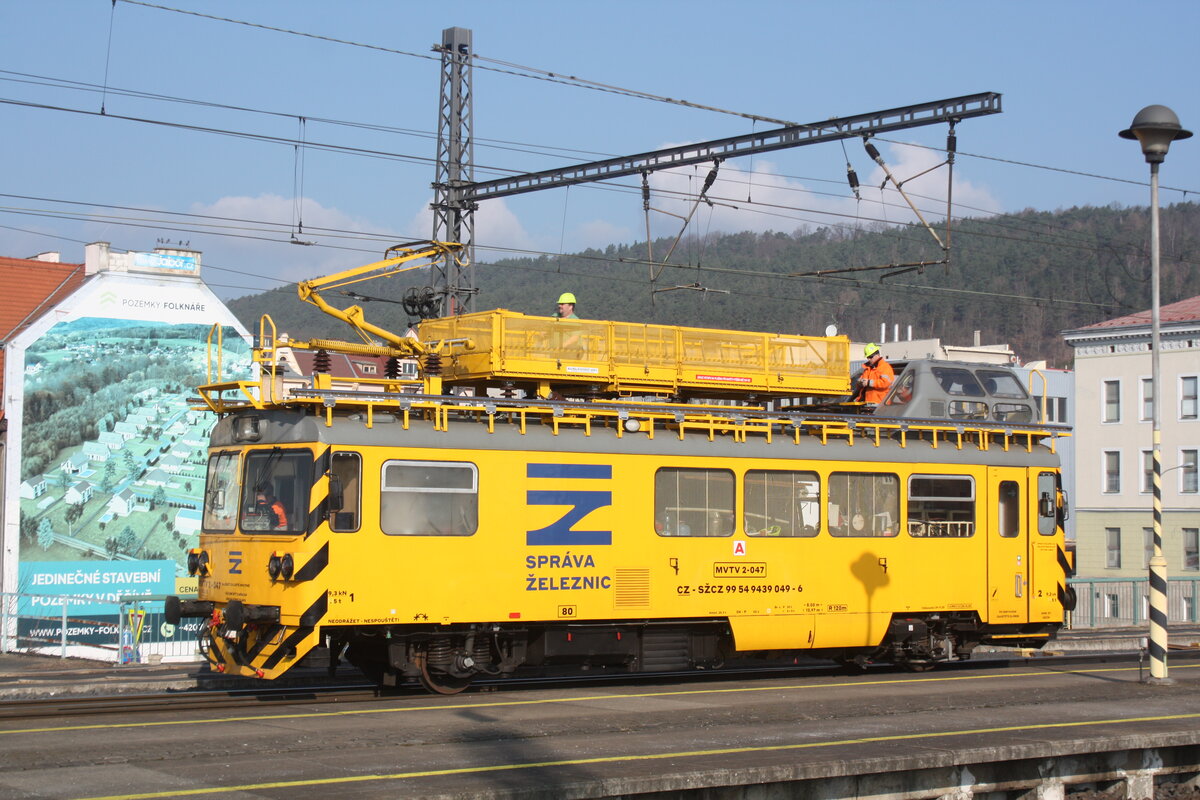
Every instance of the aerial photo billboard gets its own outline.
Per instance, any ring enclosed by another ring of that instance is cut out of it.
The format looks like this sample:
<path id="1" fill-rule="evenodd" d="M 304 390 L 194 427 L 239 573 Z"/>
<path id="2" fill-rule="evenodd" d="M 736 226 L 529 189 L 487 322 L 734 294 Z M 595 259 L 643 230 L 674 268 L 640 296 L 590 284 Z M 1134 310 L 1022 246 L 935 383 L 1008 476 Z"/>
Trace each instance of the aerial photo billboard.
<path id="1" fill-rule="evenodd" d="M 246 332 L 198 278 L 175 279 L 101 272 L 11 347 L 5 385 L 21 391 L 18 403 L 9 391 L 10 446 L 7 465 L 4 590 L 20 592 L 21 628 L 46 627 L 45 619 L 56 616 L 62 603 L 45 596 L 68 595 L 90 598 L 90 603 L 70 603 L 70 618 L 107 623 L 120 597 L 172 594 L 186 581 L 186 555 L 198 542 L 209 430 L 216 420 L 211 412 L 198 408 L 196 386 L 204 383 L 217 361 L 218 340 L 224 379 L 250 378 L 250 355 Z M 95 624 L 93 640 L 99 643 L 111 638 L 111 625 Z M 213 334 L 213 323 L 221 325 L 221 335 Z"/>

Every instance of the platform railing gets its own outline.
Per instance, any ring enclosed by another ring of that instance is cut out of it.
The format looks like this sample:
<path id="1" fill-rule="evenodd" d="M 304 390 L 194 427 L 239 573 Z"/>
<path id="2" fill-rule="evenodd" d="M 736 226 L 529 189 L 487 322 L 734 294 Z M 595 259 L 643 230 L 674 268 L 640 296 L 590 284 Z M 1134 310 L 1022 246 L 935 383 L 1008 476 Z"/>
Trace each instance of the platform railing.
<path id="1" fill-rule="evenodd" d="M 1077 594 L 1077 606 L 1068 619 L 1069 627 L 1076 629 L 1131 627 L 1148 624 L 1149 596 L 1148 577 L 1111 578 L 1105 577 L 1077 578 L 1067 581 Z M 1168 584 L 1168 621 L 1178 623 L 1200 623 L 1200 576 L 1169 579 Z"/>
<path id="2" fill-rule="evenodd" d="M 196 642 L 200 620 L 187 620 L 176 628 L 165 621 L 163 609 L 164 596 L 121 597 L 117 602 L 100 601 L 93 597 L 74 595 L 49 595 L 26 593 L 1 593 L 0 598 L 0 652 L 83 658 L 125 664 L 196 661 L 202 659 Z"/>

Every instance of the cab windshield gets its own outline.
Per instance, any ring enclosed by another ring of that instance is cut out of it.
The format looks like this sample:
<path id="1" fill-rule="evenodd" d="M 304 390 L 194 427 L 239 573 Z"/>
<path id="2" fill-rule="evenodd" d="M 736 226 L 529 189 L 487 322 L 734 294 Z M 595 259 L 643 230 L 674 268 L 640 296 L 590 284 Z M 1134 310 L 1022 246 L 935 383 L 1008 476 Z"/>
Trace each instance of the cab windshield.
<path id="1" fill-rule="evenodd" d="M 309 450 L 288 450 L 274 448 L 270 450 L 258 450 L 247 454 L 242 485 L 240 528 L 246 532 L 304 533 L 308 523 L 309 494 L 313 469 L 313 456 Z"/>
<path id="2" fill-rule="evenodd" d="M 210 457 L 207 472 L 202 524 L 202 530 L 212 532 L 232 532 L 235 527 L 237 507 L 240 490 L 238 482 L 238 451 L 212 453 Z"/>

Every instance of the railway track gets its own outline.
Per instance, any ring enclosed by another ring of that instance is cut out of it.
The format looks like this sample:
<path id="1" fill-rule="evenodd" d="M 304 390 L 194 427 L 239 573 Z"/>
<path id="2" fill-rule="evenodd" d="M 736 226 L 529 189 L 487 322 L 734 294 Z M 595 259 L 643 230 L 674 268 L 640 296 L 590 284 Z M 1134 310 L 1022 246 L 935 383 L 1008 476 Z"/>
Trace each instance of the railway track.
<path id="1" fill-rule="evenodd" d="M 70 718 L 103 715 L 120 715 L 261 708 L 273 705 L 314 705 L 380 701 L 425 694 L 415 681 L 396 690 L 382 690 L 368 683 L 340 679 L 336 682 L 315 681 L 310 685 L 217 690 L 196 690 L 104 695 L 100 694 L 23 698 L 0 701 L 0 720 Z M 848 674 L 845 667 L 817 663 L 808 665 L 778 665 L 728 668 L 716 671 L 697 671 L 629 674 L 616 672 L 550 676 L 526 676 L 476 682 L 468 693 L 480 693 L 578 686 L 597 686 L 617 684 L 640 686 L 672 681 L 736 680 L 759 677 L 807 675 L 816 678 Z M 938 667 L 939 671 L 983 669 L 1004 665 L 1016 667 L 1033 665 L 1062 669 L 1091 664 L 1137 665 L 1141 660 L 1137 653 L 1089 653 L 1074 655 L 1044 656 L 994 656 Z M 1200 661 L 1200 648 L 1173 650 L 1172 659 L 1186 663 Z M 909 672 L 893 666 L 867 667 L 870 673 L 905 675 Z M 915 680 L 929 673 L 913 674 Z M 437 696 L 429 695 L 430 702 L 437 702 Z"/>

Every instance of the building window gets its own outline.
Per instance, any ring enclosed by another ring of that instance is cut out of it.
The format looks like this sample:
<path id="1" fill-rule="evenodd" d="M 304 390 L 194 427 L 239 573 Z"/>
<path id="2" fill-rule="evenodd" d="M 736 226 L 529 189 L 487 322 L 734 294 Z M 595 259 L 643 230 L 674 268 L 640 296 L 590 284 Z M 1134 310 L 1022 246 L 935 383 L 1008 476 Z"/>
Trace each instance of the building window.
<path id="1" fill-rule="evenodd" d="M 1183 563 L 1182 570 L 1187 571 L 1200 571 L 1200 528 L 1182 528 L 1183 548 Z"/>
<path id="2" fill-rule="evenodd" d="M 1119 594 L 1113 593 L 1108 593 L 1104 595 L 1105 615 L 1109 618 L 1120 618 L 1120 598 Z"/>
<path id="3" fill-rule="evenodd" d="M 1182 376 L 1180 380 L 1180 420 L 1196 420 L 1198 416 L 1198 376 Z"/>
<path id="4" fill-rule="evenodd" d="M 1121 476 L 1120 451 L 1103 451 L 1103 493 L 1110 494 L 1121 493 Z"/>
<path id="5" fill-rule="evenodd" d="M 1144 553 L 1144 567 L 1150 566 L 1150 561 L 1154 554 L 1154 532 L 1152 527 L 1143 527 Z"/>
<path id="6" fill-rule="evenodd" d="M 1180 492 L 1187 494 L 1196 494 L 1198 490 L 1198 472 L 1200 468 L 1197 463 L 1200 456 L 1200 450 L 1194 449 L 1185 449 L 1180 451 Z"/>
<path id="7" fill-rule="evenodd" d="M 1046 415 L 1045 422 L 1063 423 L 1067 423 L 1067 397 L 1062 397 L 1048 396 L 1046 399 Z"/>
<path id="8" fill-rule="evenodd" d="M 745 499 L 744 516 L 745 531 L 748 536 L 816 536 L 820 526 L 819 511 L 820 481 L 816 472 L 748 470 L 744 480 Z"/>
<path id="9" fill-rule="evenodd" d="M 1103 381 L 1103 390 L 1102 395 L 1103 401 L 1102 418 L 1102 422 L 1107 423 L 1120 423 L 1120 380 Z"/>
<path id="10" fill-rule="evenodd" d="M 655 473 L 655 530 L 661 536 L 725 537 L 734 534 L 734 476 L 732 471 L 723 469 L 663 468 Z"/>
<path id="11" fill-rule="evenodd" d="M 1153 391 L 1153 380 L 1149 378 L 1142 378 L 1140 382 L 1141 386 L 1141 398 L 1140 421 L 1151 421 L 1153 417 L 1153 408 L 1154 404 Z"/>
<path id="12" fill-rule="evenodd" d="M 1141 450 L 1142 464 L 1142 470 L 1141 493 L 1145 494 L 1149 494 L 1153 492 L 1153 451 L 1149 450 Z"/>
<path id="13" fill-rule="evenodd" d="M 1110 569 L 1120 569 L 1121 563 L 1120 528 L 1105 528 L 1106 546 L 1106 567 Z"/>

